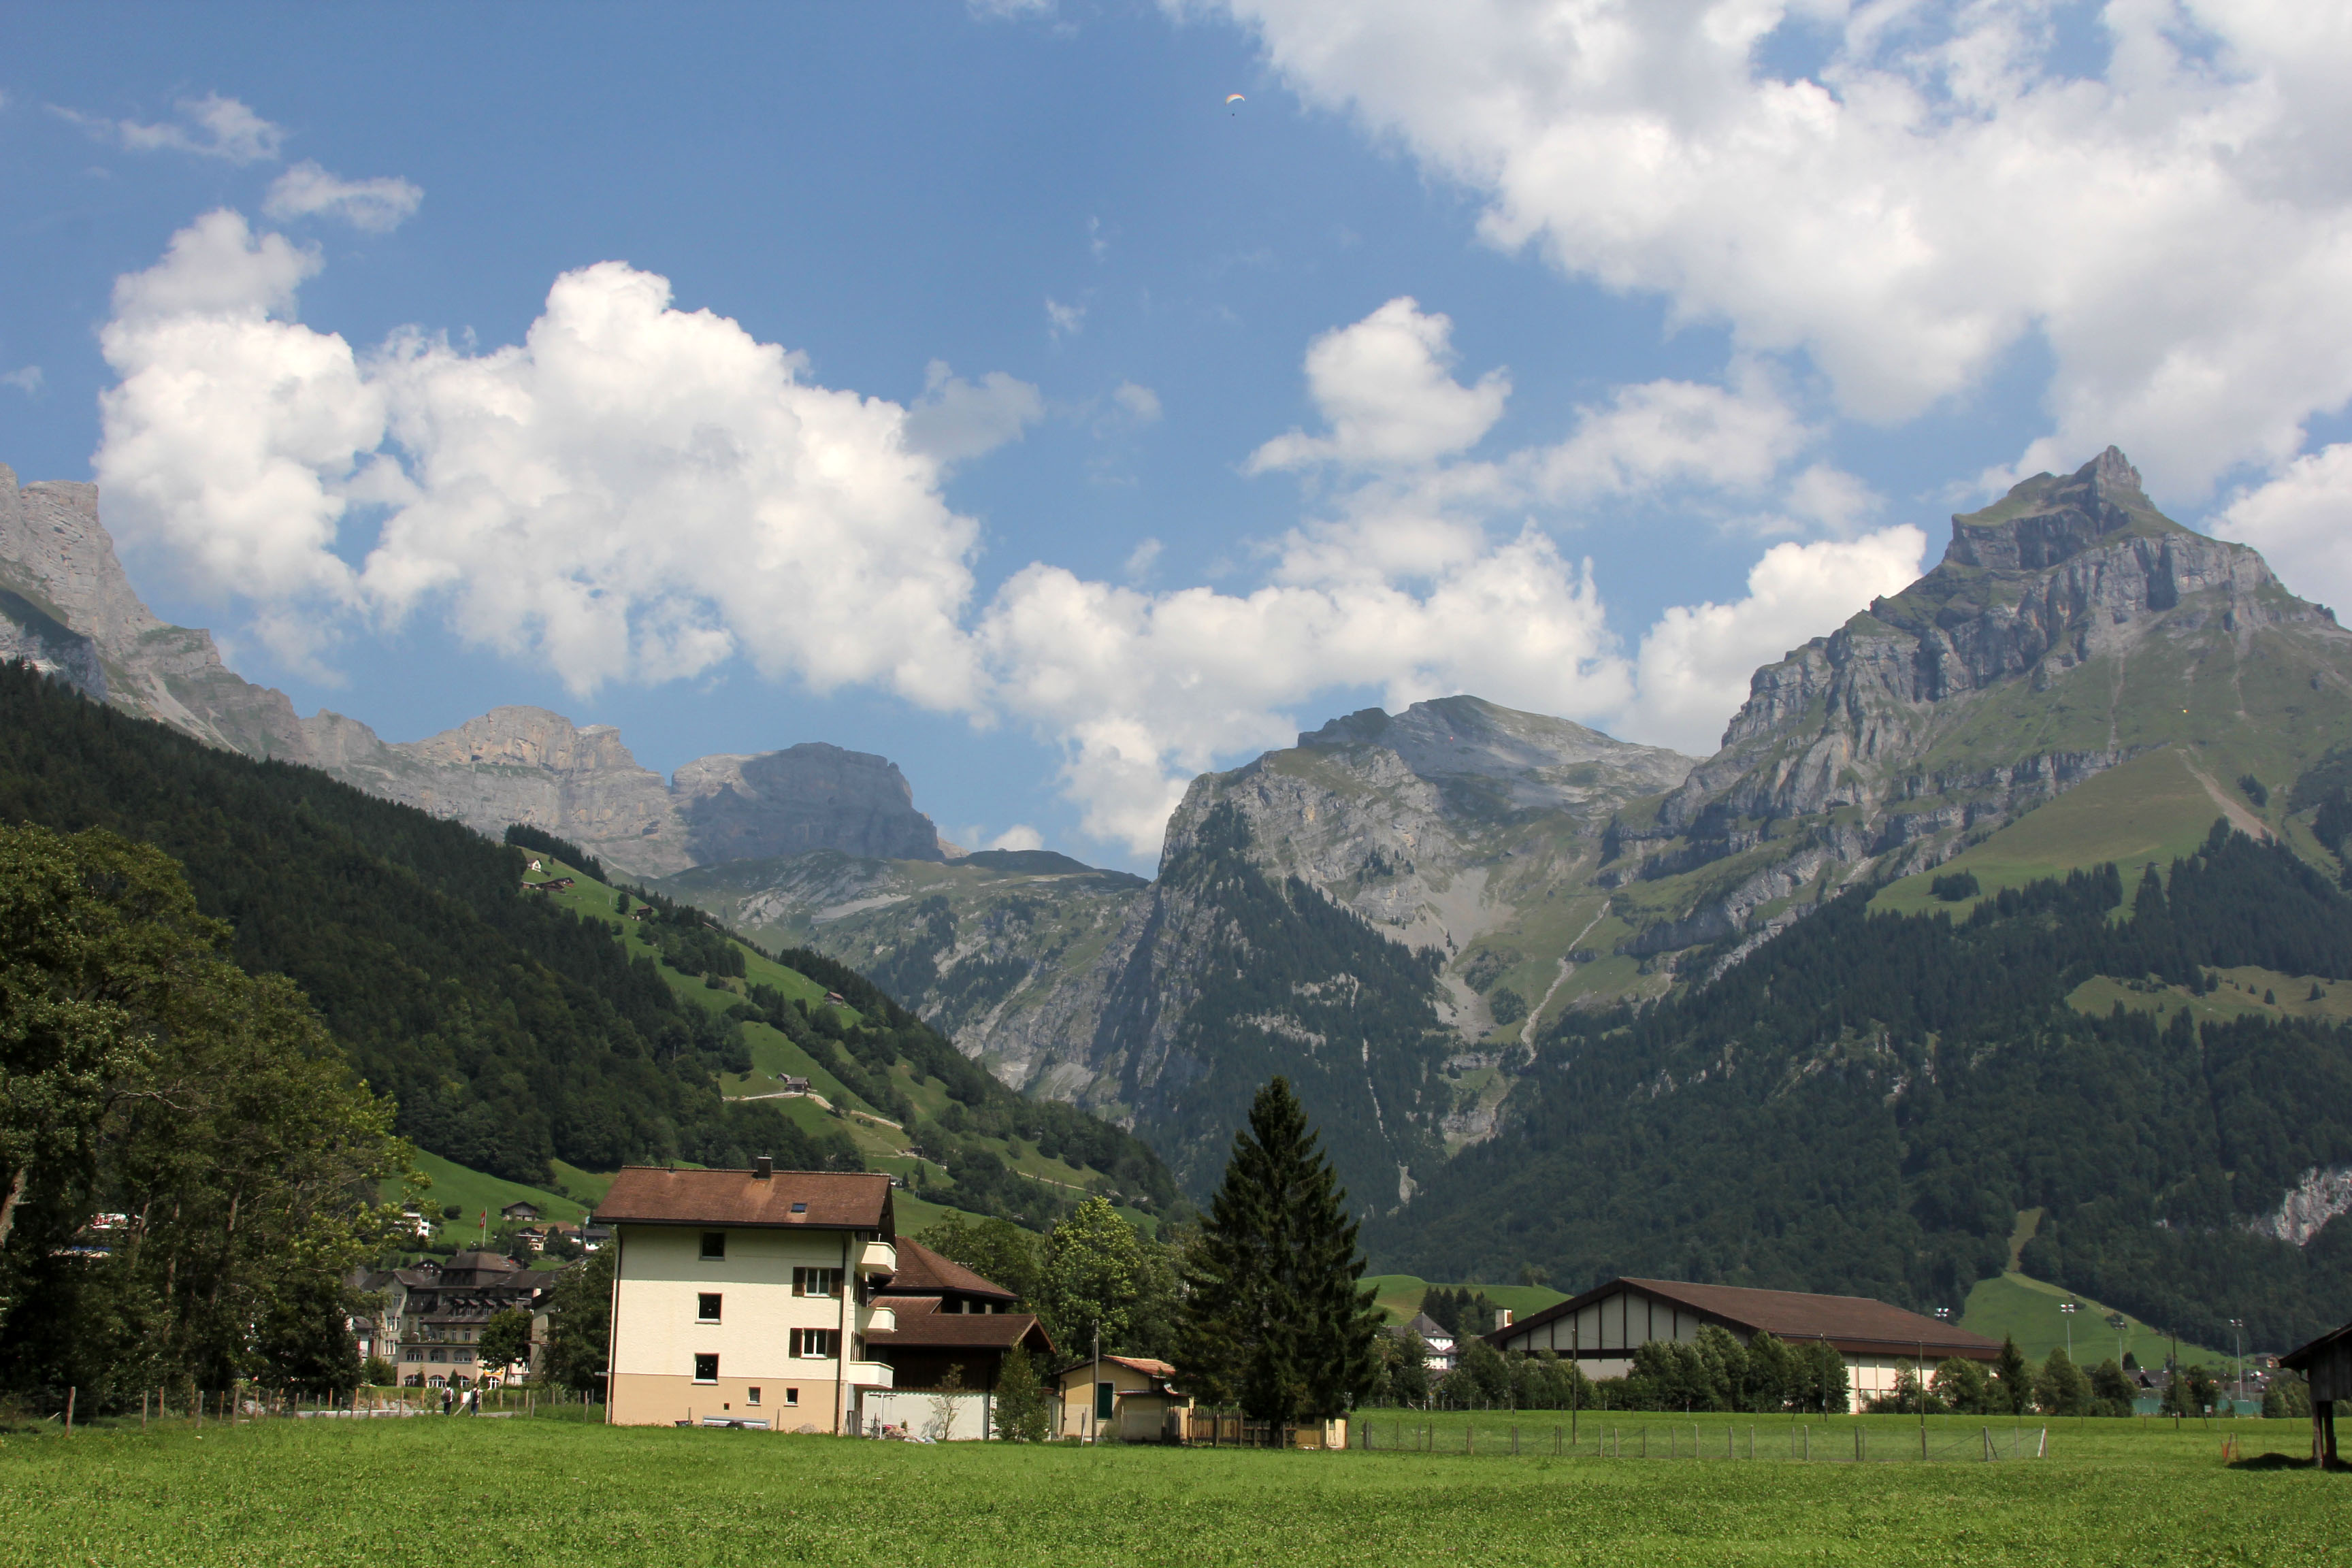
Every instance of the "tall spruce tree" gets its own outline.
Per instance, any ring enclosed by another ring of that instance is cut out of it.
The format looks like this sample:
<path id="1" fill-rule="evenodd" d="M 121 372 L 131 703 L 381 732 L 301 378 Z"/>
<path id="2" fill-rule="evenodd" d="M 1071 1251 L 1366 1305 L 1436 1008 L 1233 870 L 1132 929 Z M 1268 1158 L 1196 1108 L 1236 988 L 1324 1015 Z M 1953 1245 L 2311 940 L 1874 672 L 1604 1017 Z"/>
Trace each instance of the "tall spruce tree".
<path id="1" fill-rule="evenodd" d="M 1213 1403 L 1238 1403 L 1250 1416 L 1274 1425 L 1337 1415 L 1378 1382 L 1376 1343 L 1381 1319 L 1370 1291 L 1359 1284 L 1365 1263 L 1356 1246 L 1358 1224 L 1346 1215 L 1345 1197 L 1286 1079 L 1276 1076 L 1255 1097 L 1247 1131 L 1237 1133 L 1224 1175 L 1185 1269 L 1186 1293 L 1175 1360 L 1183 1386 Z"/>

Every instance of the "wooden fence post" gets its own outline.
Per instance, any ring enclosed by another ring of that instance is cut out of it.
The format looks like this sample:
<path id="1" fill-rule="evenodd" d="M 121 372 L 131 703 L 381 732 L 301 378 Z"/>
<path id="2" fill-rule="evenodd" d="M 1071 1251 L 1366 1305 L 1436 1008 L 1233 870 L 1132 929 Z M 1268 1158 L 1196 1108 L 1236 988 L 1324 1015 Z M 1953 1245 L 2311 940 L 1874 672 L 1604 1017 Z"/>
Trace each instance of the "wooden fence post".
<path id="1" fill-rule="evenodd" d="M 65 1434 L 69 1437 L 72 1434 L 75 1405 L 78 1388 L 69 1385 L 68 1400 L 65 1415 Z"/>

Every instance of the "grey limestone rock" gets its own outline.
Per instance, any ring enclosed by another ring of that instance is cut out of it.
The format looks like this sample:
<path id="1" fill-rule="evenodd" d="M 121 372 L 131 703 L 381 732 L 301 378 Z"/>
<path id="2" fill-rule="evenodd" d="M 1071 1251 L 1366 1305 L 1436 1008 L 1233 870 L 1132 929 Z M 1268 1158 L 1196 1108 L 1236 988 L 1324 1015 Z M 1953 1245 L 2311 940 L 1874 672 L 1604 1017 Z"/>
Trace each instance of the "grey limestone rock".
<path id="1" fill-rule="evenodd" d="M 1989 509 L 1956 517 L 1945 559 L 1921 580 L 1758 672 L 1716 755 L 1698 765 L 1648 818 L 1612 825 L 1612 879 L 1671 877 L 1782 843 L 1792 854 L 1708 894 L 1685 916 L 1640 933 L 1625 951 L 1652 952 L 1750 931 L 1753 910 L 1778 902 L 1775 925 L 1799 917 L 1811 903 L 1787 903 L 1800 862 L 1830 890 L 1860 876 L 1933 866 L 1971 831 L 1997 826 L 2108 769 L 2162 746 L 2199 747 L 2247 713 L 2192 715 L 2196 690 L 2230 689 L 2291 666 L 2294 683 L 2329 692 L 2337 707 L 2352 693 L 2352 639 L 2326 611 L 2288 593 L 2252 548 L 2198 534 L 2158 512 L 2125 456 L 2112 447 L 2072 475 L 2035 475 Z"/>

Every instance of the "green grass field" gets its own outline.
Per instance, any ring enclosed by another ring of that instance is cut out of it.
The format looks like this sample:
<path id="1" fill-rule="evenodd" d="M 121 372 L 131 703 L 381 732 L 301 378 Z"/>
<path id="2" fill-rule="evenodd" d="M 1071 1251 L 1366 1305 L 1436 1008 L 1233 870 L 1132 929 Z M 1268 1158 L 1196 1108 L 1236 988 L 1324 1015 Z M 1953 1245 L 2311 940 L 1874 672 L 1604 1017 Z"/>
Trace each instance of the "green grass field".
<path id="1" fill-rule="evenodd" d="M 502 1226 L 498 1211 L 509 1203 L 527 1200 L 539 1207 L 542 1218 L 580 1224 L 587 1211 L 579 1201 L 559 1193 L 489 1175 L 463 1166 L 435 1154 L 418 1151 L 415 1164 L 433 1184 L 423 1195 L 423 1205 L 443 1237 L 469 1241 L 479 1235 L 478 1218 L 487 1208 L 493 1232 Z M 383 1194 L 388 1200 L 404 1197 L 403 1184 L 396 1180 L 383 1184 Z M 453 1205 L 461 1208 L 462 1219 L 443 1220 L 441 1208 Z"/>
<path id="2" fill-rule="evenodd" d="M 1427 1291 L 1438 1283 L 1404 1274 L 1365 1275 L 1360 1283 L 1373 1288 L 1378 1304 L 1392 1322 L 1406 1322 L 1417 1312 Z M 1517 1318 L 1524 1318 L 1569 1298 L 1565 1293 L 1543 1286 L 1511 1286 L 1473 1283 L 1466 1287 L 1474 1291 L 1483 1291 L 1495 1304 L 1510 1309 Z"/>
<path id="3" fill-rule="evenodd" d="M 2022 1353 L 2036 1363 L 2067 1343 L 2070 1328 L 2061 1305 L 2071 1299 L 2083 1304 L 2071 1321 L 2072 1355 L 2086 1367 L 2129 1352 L 2147 1368 L 2161 1367 L 2174 1342 L 2160 1330 L 2127 1314 L 2121 1335 L 2106 1322 L 2114 1309 L 2093 1299 L 2013 1271 L 1978 1282 L 1969 1294 L 1960 1321 L 1963 1328 L 1996 1339 L 2013 1335 Z M 2180 1342 L 2178 1349 L 2183 1366 L 2200 1363 L 2220 1373 L 2232 1365 L 2231 1351 Z"/>
<path id="4" fill-rule="evenodd" d="M 2338 1560 L 2352 1516 L 2352 1477 L 2223 1464 L 2216 1434 L 2118 1421 L 2111 1433 L 2053 1434 L 2051 1458 L 2012 1462 L 1797 1463 L 1691 1458 L 1608 1459 L 1452 1454 L 919 1446 L 717 1431 L 598 1427 L 569 1420 L 425 1419 L 357 1423 L 278 1422 L 233 1428 L 93 1431 L 0 1438 L 0 1565 L 364 1565 L 458 1552 L 527 1565 L 926 1564 L 2297 1564 Z M 2294 1452 L 2308 1442 L 2303 1425 L 2236 1423 L 2250 1449 Z M 1897 1449 L 1916 1432 L 1891 1420 L 1872 1440 Z"/>

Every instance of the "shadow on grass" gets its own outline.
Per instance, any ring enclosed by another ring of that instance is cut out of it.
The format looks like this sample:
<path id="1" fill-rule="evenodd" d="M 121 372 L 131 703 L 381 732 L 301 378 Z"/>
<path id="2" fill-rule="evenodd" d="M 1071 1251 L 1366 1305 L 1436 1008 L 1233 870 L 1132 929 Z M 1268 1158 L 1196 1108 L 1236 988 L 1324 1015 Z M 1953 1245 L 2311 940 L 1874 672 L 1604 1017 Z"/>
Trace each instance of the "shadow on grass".
<path id="1" fill-rule="evenodd" d="M 2315 1461 L 2307 1455 L 2295 1456 L 2273 1452 L 2229 1461 L 2228 1468 L 2237 1470 L 2258 1471 L 2272 1471 L 2295 1469 L 2311 1469 Z"/>

